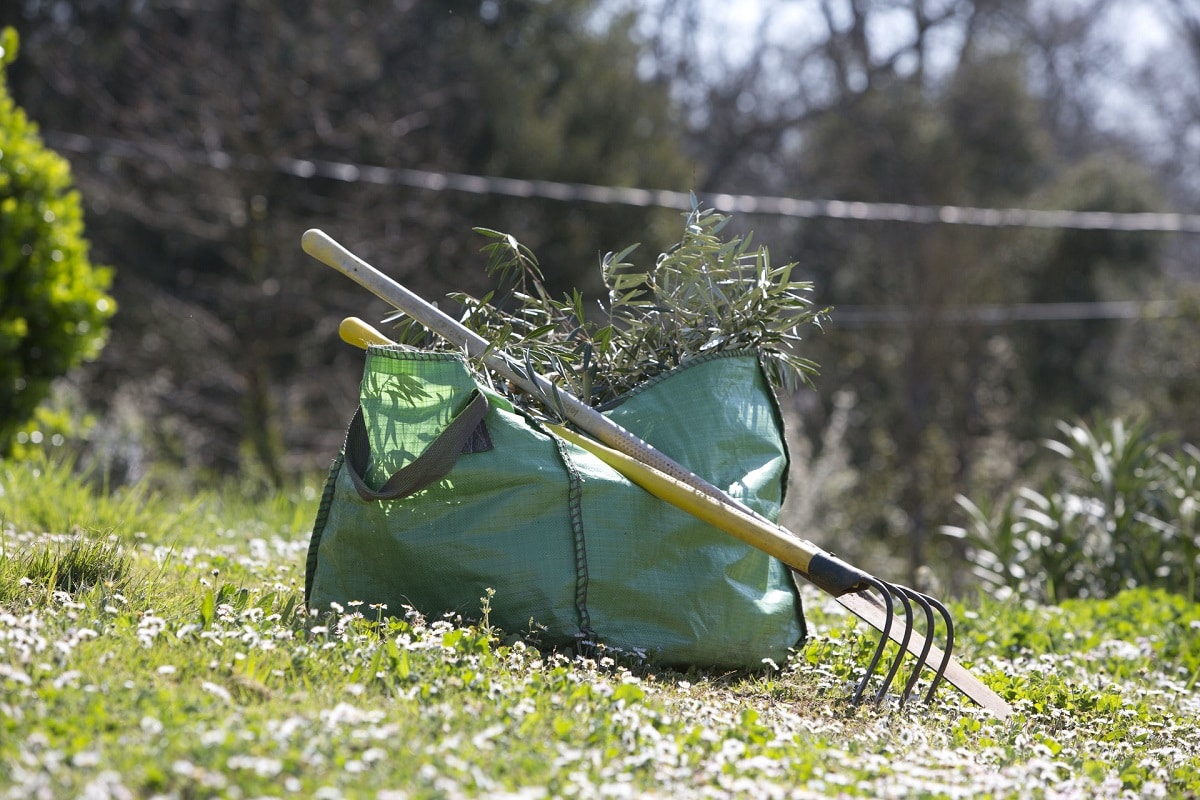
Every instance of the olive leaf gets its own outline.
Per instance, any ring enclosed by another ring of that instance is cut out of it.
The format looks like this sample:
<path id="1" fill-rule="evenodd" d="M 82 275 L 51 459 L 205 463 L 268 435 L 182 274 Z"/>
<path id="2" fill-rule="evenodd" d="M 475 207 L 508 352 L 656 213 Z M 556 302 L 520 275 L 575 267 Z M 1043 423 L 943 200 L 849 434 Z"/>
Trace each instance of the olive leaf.
<path id="1" fill-rule="evenodd" d="M 451 295 L 463 307 L 461 322 L 490 343 L 489 349 L 521 354 L 522 369 L 544 375 L 557 386 L 593 406 L 601 406 L 695 356 L 711 353 L 748 350 L 759 353 L 773 388 L 786 391 L 811 382 L 818 365 L 800 354 L 803 328 L 821 323 L 829 309 L 815 309 L 809 297 L 813 284 L 792 278 L 795 264 L 773 267 L 767 247 L 752 245 L 752 236 L 720 237 L 730 218 L 693 201 L 680 241 L 658 256 L 652 269 L 640 269 L 630 261 L 638 245 L 604 255 L 599 263 L 608 298 L 591 310 L 578 290 L 558 300 L 550 295 L 535 254 L 510 234 L 484 228 L 474 230 L 489 240 L 482 250 L 488 255 L 487 270 L 497 280 L 498 288 L 480 298 L 461 292 Z M 414 321 L 407 319 L 398 333 L 406 343 L 428 346 L 429 339 Z"/>

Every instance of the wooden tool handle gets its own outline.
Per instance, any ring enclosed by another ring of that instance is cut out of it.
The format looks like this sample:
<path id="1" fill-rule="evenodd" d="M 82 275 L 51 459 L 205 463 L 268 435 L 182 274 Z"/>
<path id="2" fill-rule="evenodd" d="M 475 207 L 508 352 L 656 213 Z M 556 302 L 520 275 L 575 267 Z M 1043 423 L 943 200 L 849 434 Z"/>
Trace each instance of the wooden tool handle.
<path id="1" fill-rule="evenodd" d="M 322 231 L 313 228 L 302 235 L 303 251 L 348 277 L 486 365 L 607 446 L 628 458 L 623 467 L 634 470 L 637 464 L 650 468 L 643 480 L 658 474 L 691 490 L 687 493 L 673 495 L 684 500 L 683 510 L 696 514 L 701 509 L 723 508 L 727 513 L 713 516 L 711 524 L 776 557 L 833 596 L 865 589 L 867 574 L 771 522 L 578 399 L 531 371 L 472 331 L 350 252 Z M 711 503 L 694 504 L 694 494 L 708 497 Z M 716 523 L 721 517 L 734 531 Z M 747 520 L 755 521 L 753 525 L 742 525 Z"/>

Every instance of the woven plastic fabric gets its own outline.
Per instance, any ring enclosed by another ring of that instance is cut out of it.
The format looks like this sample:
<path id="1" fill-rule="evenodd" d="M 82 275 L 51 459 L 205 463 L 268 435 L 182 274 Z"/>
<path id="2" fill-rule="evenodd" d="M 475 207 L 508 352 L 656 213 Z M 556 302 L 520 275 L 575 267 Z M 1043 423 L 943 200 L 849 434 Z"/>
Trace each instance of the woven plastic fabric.
<path id="1" fill-rule="evenodd" d="M 448 448 L 443 433 L 458 421 L 480 391 L 460 357 L 373 346 L 368 352 L 360 396 L 360 414 L 365 443 L 345 448 L 333 464 L 313 531 L 306 574 L 306 599 L 311 607 L 326 610 L 331 602 L 385 603 L 390 614 L 403 614 L 407 605 L 433 618 L 450 611 L 477 619 L 483 597 L 491 588 L 490 621 L 507 632 L 526 635 L 546 647 L 578 647 L 590 642 L 643 653 L 650 659 L 673 666 L 757 668 L 768 658 L 781 663 L 805 635 L 803 613 L 789 572 L 780 562 L 654 498 L 585 451 L 552 436 L 502 398 L 490 394 L 482 421 L 465 441 L 455 440 L 451 469 L 411 494 L 393 499 L 365 499 L 432 450 Z M 699 358 L 643 386 L 604 412 L 614 420 L 769 518 L 777 517 L 786 480 L 787 460 L 778 408 L 754 353 Z M 350 469 L 346 453 L 369 449 L 366 463 Z M 361 469 L 364 486 L 355 487 L 355 469 Z"/>

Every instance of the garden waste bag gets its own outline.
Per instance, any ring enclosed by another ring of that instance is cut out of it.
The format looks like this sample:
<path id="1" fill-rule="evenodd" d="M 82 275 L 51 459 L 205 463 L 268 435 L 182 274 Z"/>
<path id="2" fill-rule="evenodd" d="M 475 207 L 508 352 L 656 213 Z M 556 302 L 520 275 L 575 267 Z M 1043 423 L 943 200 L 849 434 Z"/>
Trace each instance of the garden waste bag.
<path id="1" fill-rule="evenodd" d="M 508 634 L 522 635 L 542 647 L 583 651 L 598 646 L 633 653 L 667 666 L 754 669 L 770 659 L 781 665 L 806 632 L 797 589 L 783 563 L 651 496 L 584 450 L 555 437 L 507 399 L 478 384 L 460 354 L 411 350 L 392 345 L 368 348 L 358 408 L 325 487 L 309 547 L 305 589 L 308 606 L 320 610 L 354 601 L 387 608 L 385 614 L 404 615 L 410 608 L 432 618 L 450 613 L 477 620 L 488 594 L 489 622 Z M 789 465 L 778 406 L 755 352 L 737 352 L 696 358 L 630 392 L 603 413 L 771 520 L 778 517 Z"/>

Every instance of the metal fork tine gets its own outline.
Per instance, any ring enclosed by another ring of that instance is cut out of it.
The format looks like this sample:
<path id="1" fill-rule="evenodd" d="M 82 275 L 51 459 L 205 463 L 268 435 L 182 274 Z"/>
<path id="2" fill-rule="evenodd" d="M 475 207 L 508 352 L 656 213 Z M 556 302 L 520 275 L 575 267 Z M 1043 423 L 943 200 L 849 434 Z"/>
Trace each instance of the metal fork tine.
<path id="1" fill-rule="evenodd" d="M 932 682 L 926 694 L 925 699 L 926 704 L 931 703 L 937 688 L 944 676 L 952 657 L 954 642 L 954 624 L 950 613 L 944 604 L 929 595 L 923 595 L 926 601 L 942 615 L 947 628 L 946 644 L 943 650 L 943 656 Z"/>
<path id="2" fill-rule="evenodd" d="M 934 612 L 930 600 L 924 595 L 904 586 L 898 586 L 910 599 L 921 607 L 925 614 L 927 626 L 925 636 L 925 641 L 920 654 L 918 655 L 910 676 L 904 688 L 901 698 L 901 707 L 908 700 L 919 678 L 921 672 L 926 665 L 932 647 L 935 624 Z"/>
<path id="3" fill-rule="evenodd" d="M 905 620 L 900 648 L 894 659 L 881 687 L 876 695 L 875 702 L 878 703 L 882 701 L 899 671 L 900 666 L 907 652 L 909 643 L 913 632 L 913 609 L 906 592 L 899 586 L 884 582 L 889 591 L 899 599 L 904 610 Z M 885 643 L 888 638 L 886 634 L 882 638 Z"/>
<path id="4" fill-rule="evenodd" d="M 888 641 L 892 623 L 894 618 L 894 609 L 891 595 L 886 584 L 875 578 L 867 576 L 864 581 L 873 587 L 882 596 L 886 609 L 885 621 L 880 641 L 864 674 L 850 702 L 855 705 L 860 702 L 868 684 L 878 666 L 880 660 Z"/>
<path id="5" fill-rule="evenodd" d="M 941 650 L 936 642 L 931 646 L 927 660 L 927 666 L 934 667 L 932 660 L 938 659 L 937 672 L 926 699 L 927 703 L 932 702 L 934 694 L 943 679 L 961 691 L 972 700 L 1002 719 L 1007 719 L 1012 716 L 1013 710 L 1007 702 L 984 684 L 954 658 L 952 653 L 954 643 L 953 622 L 944 606 L 928 596 L 923 595 L 947 622 L 946 646 L 950 656 Z M 901 639 L 901 633 L 886 624 L 889 618 L 887 610 L 878 592 L 864 590 L 874 588 L 874 584 L 863 580 L 864 589 L 836 596 L 836 601 L 879 631 L 888 631 L 890 638 L 898 643 Z M 915 657 L 923 647 L 922 637 L 915 635 L 909 646 Z"/>

